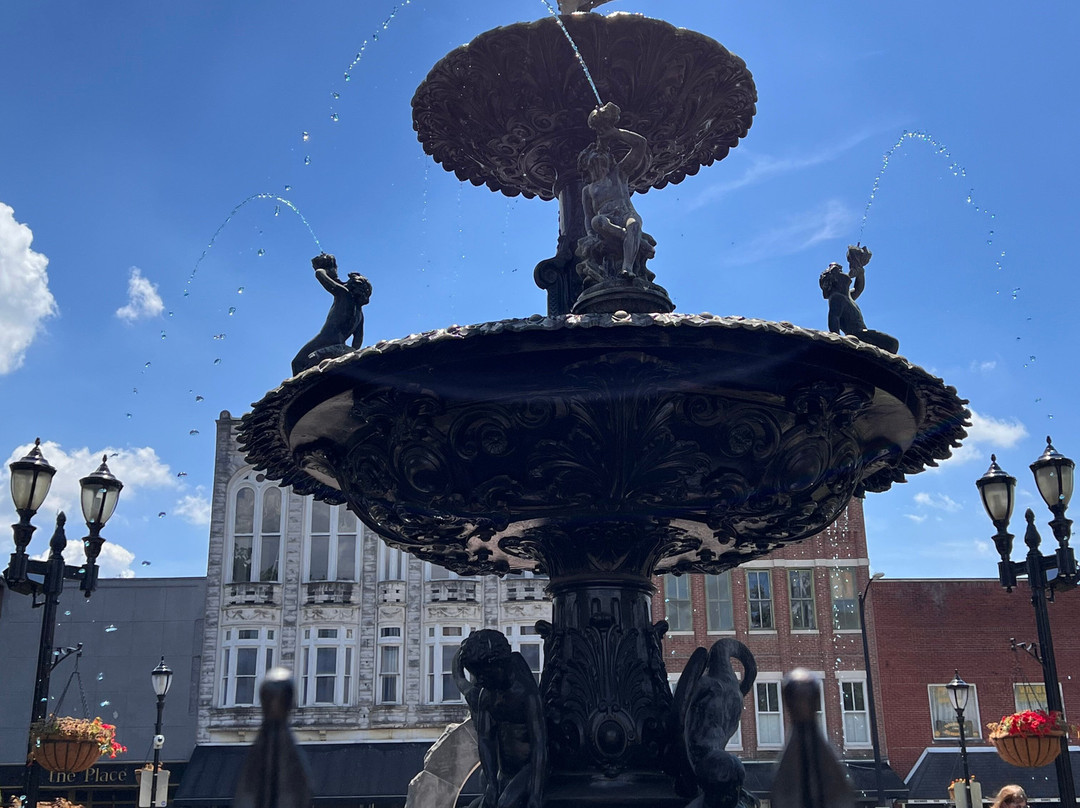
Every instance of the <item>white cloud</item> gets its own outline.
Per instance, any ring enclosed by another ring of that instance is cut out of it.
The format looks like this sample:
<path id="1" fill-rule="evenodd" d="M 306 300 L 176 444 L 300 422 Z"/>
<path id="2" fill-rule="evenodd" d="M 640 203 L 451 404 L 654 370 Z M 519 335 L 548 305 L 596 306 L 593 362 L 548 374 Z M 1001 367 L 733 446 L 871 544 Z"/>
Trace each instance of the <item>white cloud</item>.
<path id="1" fill-rule="evenodd" d="M 751 264 L 763 258 L 794 254 L 822 241 L 842 237 L 850 233 L 856 221 L 856 214 L 839 200 L 827 200 L 816 208 L 791 217 L 782 225 L 761 233 L 742 246 L 728 252 L 721 258 L 724 264 L 730 266 Z"/>
<path id="2" fill-rule="evenodd" d="M 193 525 L 203 527 L 208 527 L 210 522 L 211 506 L 209 498 L 203 495 L 201 487 L 195 495 L 187 495 L 178 500 L 172 511 Z"/>
<path id="3" fill-rule="evenodd" d="M 928 517 L 926 515 L 914 514 L 904 514 L 905 517 L 917 524 L 920 524 L 926 521 Z"/>
<path id="4" fill-rule="evenodd" d="M 130 323 L 139 319 L 153 317 L 161 314 L 164 309 L 164 304 L 157 290 L 157 286 L 144 277 L 138 267 L 131 267 L 128 283 L 128 302 L 122 307 L 116 310 L 117 317 Z"/>
<path id="5" fill-rule="evenodd" d="M 0 376 L 12 372 L 22 365 L 27 350 L 41 330 L 45 319 L 57 313 L 55 300 L 48 287 L 47 257 L 30 249 L 33 235 L 29 227 L 14 220 L 14 209 L 0 201 Z"/>
<path id="6" fill-rule="evenodd" d="M 919 492 L 914 497 L 915 503 L 921 506 L 941 510 L 948 512 L 957 512 L 961 510 L 962 506 L 950 497 L 944 494 L 933 494 L 925 492 Z"/>
<path id="7" fill-rule="evenodd" d="M 971 425 L 968 429 L 968 436 L 947 462 L 950 467 L 980 459 L 988 461 L 991 453 L 1003 449 L 1012 448 L 1028 435 L 1026 427 L 1018 420 L 998 419 L 980 414 L 971 410 Z"/>
<path id="8" fill-rule="evenodd" d="M 974 373 L 982 373 L 984 374 L 992 372 L 996 367 L 996 361 L 992 360 L 984 361 L 973 360 L 970 365 L 970 371 Z"/>
<path id="9" fill-rule="evenodd" d="M 742 174 L 734 179 L 712 185 L 706 188 L 694 199 L 690 201 L 687 207 L 691 211 L 702 207 L 737 189 L 753 185 L 771 178 L 828 162 L 835 159 L 864 141 L 874 133 L 866 130 L 838 143 L 831 143 L 815 153 L 796 157 L 778 158 L 767 155 L 759 155 L 750 150 L 739 149 L 738 157 L 749 159 L 750 165 Z"/>

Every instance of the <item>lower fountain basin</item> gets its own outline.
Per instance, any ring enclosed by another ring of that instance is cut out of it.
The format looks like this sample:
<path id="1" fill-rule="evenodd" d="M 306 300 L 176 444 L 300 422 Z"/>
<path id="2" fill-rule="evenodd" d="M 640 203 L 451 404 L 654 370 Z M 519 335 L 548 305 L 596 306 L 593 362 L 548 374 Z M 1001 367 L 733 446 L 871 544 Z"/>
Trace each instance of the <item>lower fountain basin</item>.
<path id="1" fill-rule="evenodd" d="M 686 314 L 626 314 L 621 312 L 505 321 L 445 329 L 377 344 L 310 368 L 266 395 L 245 418 L 239 435 L 250 462 L 301 493 L 349 506 L 365 523 L 393 545 L 461 573 L 541 570 L 556 576 L 569 571 L 718 572 L 825 529 L 854 495 L 878 491 L 949 456 L 963 437 L 968 412 L 955 390 L 906 360 L 854 339 L 780 323 Z"/>

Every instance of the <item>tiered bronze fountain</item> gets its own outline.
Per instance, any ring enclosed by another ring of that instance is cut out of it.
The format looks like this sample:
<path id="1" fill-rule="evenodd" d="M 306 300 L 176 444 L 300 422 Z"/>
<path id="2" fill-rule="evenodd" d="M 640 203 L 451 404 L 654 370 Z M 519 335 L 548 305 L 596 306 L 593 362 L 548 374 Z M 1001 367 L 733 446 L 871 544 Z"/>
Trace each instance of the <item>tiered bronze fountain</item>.
<path id="1" fill-rule="evenodd" d="M 387 543 L 462 574 L 545 573 L 553 603 L 540 690 L 546 745 L 544 805 L 683 805 L 702 789 L 705 805 L 735 805 L 740 788 L 687 764 L 688 729 L 673 702 L 660 645 L 664 626 L 649 619 L 653 575 L 670 572 L 718 573 L 827 528 L 855 495 L 879 492 L 948 456 L 964 435 L 966 412 L 954 389 L 899 356 L 851 336 L 750 319 L 678 313 L 647 265 L 656 248 L 630 201 L 631 194 L 675 183 L 722 158 L 746 135 L 755 112 L 756 90 L 744 62 L 708 37 L 638 15 L 578 13 L 488 31 L 440 60 L 413 98 L 414 126 L 425 152 L 458 178 L 504 193 L 560 201 L 557 255 L 538 264 L 534 279 L 547 293 L 547 314 L 433 331 L 358 349 L 312 353 L 312 365 L 267 394 L 244 419 L 240 437 L 250 461 L 299 493 L 348 506 Z M 559 25 L 562 21 L 596 80 L 594 95 Z M 485 805 L 541 804 L 534 794 L 514 802 L 494 785 Z"/>

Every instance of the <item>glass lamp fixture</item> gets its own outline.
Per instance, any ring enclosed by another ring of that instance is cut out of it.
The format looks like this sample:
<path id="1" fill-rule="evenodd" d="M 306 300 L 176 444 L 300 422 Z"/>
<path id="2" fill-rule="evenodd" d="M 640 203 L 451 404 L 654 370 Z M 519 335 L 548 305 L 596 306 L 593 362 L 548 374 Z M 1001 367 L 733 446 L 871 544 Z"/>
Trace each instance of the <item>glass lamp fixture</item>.
<path id="1" fill-rule="evenodd" d="M 171 683 L 174 671 L 165 664 L 164 657 L 162 657 L 159 665 L 152 670 L 151 675 L 153 689 L 157 696 L 163 697 L 168 693 Z"/>
<path id="2" fill-rule="evenodd" d="M 1037 486 L 1044 501 L 1052 510 L 1058 507 L 1067 508 L 1072 494 L 1075 462 L 1059 453 L 1053 446 L 1048 435 L 1046 450 L 1030 467 L 1034 475 Z"/>
<path id="3" fill-rule="evenodd" d="M 957 713 L 962 714 L 965 710 L 969 701 L 970 691 L 970 685 L 963 681 L 956 670 L 954 679 L 945 685 L 950 702 Z"/>
<path id="4" fill-rule="evenodd" d="M 97 470 L 80 480 L 81 494 L 81 506 L 84 518 L 88 526 L 100 529 L 108 520 L 115 509 L 123 485 L 108 469 L 105 456 Z"/>
<path id="5" fill-rule="evenodd" d="M 30 452 L 22 458 L 9 464 L 11 493 L 17 512 L 27 511 L 32 515 L 39 509 L 49 491 L 56 469 L 45 460 L 40 451 L 40 439 L 37 438 Z"/>
<path id="6" fill-rule="evenodd" d="M 990 468 L 983 476 L 976 481 L 984 509 L 994 524 L 1006 526 L 1011 518 L 1015 502 L 1015 495 L 1016 479 L 1002 470 L 996 462 L 996 455 L 992 455 Z"/>

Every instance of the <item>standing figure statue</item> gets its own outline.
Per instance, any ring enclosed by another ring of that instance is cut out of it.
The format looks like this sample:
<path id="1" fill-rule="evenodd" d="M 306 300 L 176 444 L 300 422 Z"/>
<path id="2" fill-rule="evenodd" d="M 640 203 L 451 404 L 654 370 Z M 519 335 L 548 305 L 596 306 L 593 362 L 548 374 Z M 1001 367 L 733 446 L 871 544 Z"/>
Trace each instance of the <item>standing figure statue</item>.
<path id="1" fill-rule="evenodd" d="M 872 254 L 868 247 L 857 245 L 848 245 L 847 258 L 850 270 L 845 274 L 840 264 L 832 262 L 820 276 L 819 283 L 824 298 L 829 301 L 828 324 L 829 330 L 834 333 L 844 333 L 895 354 L 898 350 L 899 344 L 897 339 L 887 334 L 867 328 L 860 309 L 855 301 L 862 293 L 865 287 L 865 267 L 870 261 Z"/>
<path id="2" fill-rule="evenodd" d="M 325 322 L 318 334 L 303 346 L 292 361 L 293 376 L 325 359 L 336 357 L 348 352 L 349 346 L 345 343 L 351 336 L 353 349 L 360 347 L 363 340 L 364 318 L 362 307 L 369 302 L 372 291 L 371 283 L 362 274 L 350 272 L 346 282 L 342 283 L 339 278 L 335 256 L 322 253 L 311 260 L 317 280 L 334 298 Z"/>
<path id="3" fill-rule="evenodd" d="M 610 102 L 590 112 L 587 125 L 596 132 L 596 141 L 585 148 L 578 157 L 578 169 L 583 181 L 582 200 L 585 234 L 576 244 L 577 270 L 585 289 L 574 308 L 575 314 L 593 311 L 668 312 L 674 308 L 664 289 L 652 283 L 655 276 L 645 265 L 655 254 L 656 240 L 642 230 L 641 218 L 631 202 L 630 184 L 647 169 L 649 163 L 648 144 L 643 135 L 617 126 L 621 113 L 619 107 Z M 620 159 L 616 158 L 615 149 L 627 151 Z"/>
<path id="4" fill-rule="evenodd" d="M 547 766 L 547 738 L 539 690 L 528 664 L 519 652 L 513 652 L 505 636 L 494 629 L 483 629 L 471 633 L 462 643 L 453 660 L 452 673 L 458 688 L 467 702 L 476 729 L 479 757 L 486 784 L 484 795 L 473 803 L 473 808 L 538 808 L 542 805 Z"/>
<path id="5" fill-rule="evenodd" d="M 738 727 L 743 707 L 743 699 L 754 684 L 757 674 L 756 661 L 747 647 L 736 639 L 725 638 L 715 642 L 708 652 L 703 648 L 696 649 L 681 674 L 673 701 L 686 760 L 679 762 L 684 782 L 688 779 L 684 767 L 688 763 L 701 794 L 689 804 L 690 808 L 734 808 L 739 805 L 756 805 L 757 801 L 742 789 L 745 773 L 743 763 L 724 748 Z M 733 658 L 739 661 L 743 669 L 741 682 L 730 664 Z"/>

